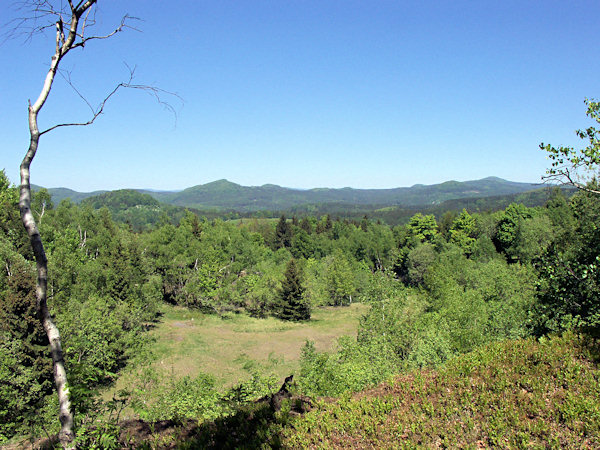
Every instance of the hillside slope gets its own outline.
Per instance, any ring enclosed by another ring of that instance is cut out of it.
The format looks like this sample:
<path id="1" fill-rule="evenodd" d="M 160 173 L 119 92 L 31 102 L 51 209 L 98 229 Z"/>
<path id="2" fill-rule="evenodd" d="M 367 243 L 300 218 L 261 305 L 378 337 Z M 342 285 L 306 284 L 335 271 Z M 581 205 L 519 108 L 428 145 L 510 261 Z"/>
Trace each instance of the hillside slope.
<path id="1" fill-rule="evenodd" d="M 597 363 L 591 362 L 584 343 L 571 336 L 565 338 L 548 340 L 538 343 L 531 339 L 494 344 L 454 360 L 439 370 L 424 370 L 400 376 L 388 384 L 332 403 L 320 402 L 316 409 L 295 422 L 284 431 L 286 445 L 293 448 L 387 448 L 412 447 L 474 448 L 489 447 L 512 448 L 600 448 L 600 374 Z"/>
<path id="2" fill-rule="evenodd" d="M 276 412 L 267 404 L 259 402 L 241 409 L 234 415 L 199 425 L 191 422 L 180 427 L 163 427 L 165 434 L 152 436 L 154 440 L 161 438 L 171 448 L 466 448 L 600 448 L 600 375 L 597 344 L 584 341 L 572 335 L 538 342 L 532 339 L 496 343 L 453 360 L 437 370 L 425 369 L 400 375 L 390 382 L 360 393 L 336 399 L 316 399 L 311 411 L 302 415 L 295 411 L 303 401 L 299 396 Z"/>

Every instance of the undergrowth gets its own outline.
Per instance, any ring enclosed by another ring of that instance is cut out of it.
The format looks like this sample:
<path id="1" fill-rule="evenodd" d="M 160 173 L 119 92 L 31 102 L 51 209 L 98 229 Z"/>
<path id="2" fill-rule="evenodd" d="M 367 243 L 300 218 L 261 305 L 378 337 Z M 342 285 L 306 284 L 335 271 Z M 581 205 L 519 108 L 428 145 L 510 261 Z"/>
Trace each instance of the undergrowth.
<path id="1" fill-rule="evenodd" d="M 438 370 L 420 370 L 401 375 L 392 382 L 355 395 L 346 395 L 334 402 L 319 401 L 316 408 L 283 430 L 283 445 L 292 448 L 396 448 L 435 447 L 467 448 L 486 447 L 513 448 L 600 448 L 600 375 L 597 364 L 597 344 L 572 335 L 538 341 L 527 339 L 493 344 L 452 360 Z"/>
<path id="2" fill-rule="evenodd" d="M 600 448 L 600 380 L 598 342 L 571 334 L 561 337 L 514 340 L 491 344 L 465 355 L 453 359 L 437 369 L 424 369 L 407 372 L 375 388 L 354 394 L 346 393 L 337 398 L 313 399 L 311 411 L 302 414 L 302 397 L 294 393 L 276 409 L 267 401 L 247 401 L 258 396 L 253 383 L 239 385 L 218 400 L 232 409 L 215 419 L 200 405 L 188 401 L 193 398 L 184 394 L 177 403 L 181 406 L 177 420 L 135 421 L 120 424 L 120 438 L 112 428 L 90 427 L 80 441 L 91 448 L 178 448 L 182 449 L 211 448 L 317 448 L 321 449 L 356 448 Z M 197 385 L 191 379 L 179 386 L 180 393 Z M 206 419 L 192 419 L 199 414 Z"/>

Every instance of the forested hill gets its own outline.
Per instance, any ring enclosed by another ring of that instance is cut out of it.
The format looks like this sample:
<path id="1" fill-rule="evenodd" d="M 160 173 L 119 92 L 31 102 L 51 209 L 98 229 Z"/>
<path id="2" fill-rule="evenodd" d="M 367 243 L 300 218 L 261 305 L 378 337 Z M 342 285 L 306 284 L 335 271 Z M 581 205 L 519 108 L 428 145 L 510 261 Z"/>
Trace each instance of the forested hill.
<path id="1" fill-rule="evenodd" d="M 110 209 L 125 209 L 138 206 L 158 207 L 161 203 L 150 195 L 133 190 L 124 189 L 115 191 L 107 192 L 87 198 L 81 201 L 82 206 L 88 204 L 94 209 L 98 209 L 104 206 L 108 207 Z"/>
<path id="2" fill-rule="evenodd" d="M 58 204 L 64 199 L 68 198 L 75 203 L 79 203 L 83 200 L 87 198 L 103 194 L 107 192 L 106 190 L 102 190 L 90 192 L 78 192 L 68 188 L 61 187 L 57 188 L 52 188 L 48 189 L 54 203 Z M 43 187 L 36 185 L 32 184 L 31 187 L 35 192 L 39 190 Z"/>
<path id="3" fill-rule="evenodd" d="M 164 219 L 176 224 L 185 214 L 186 209 L 209 219 L 215 218 L 232 219 L 251 217 L 274 218 L 283 215 L 290 217 L 304 217 L 308 215 L 320 217 L 328 214 L 336 218 L 360 221 L 366 216 L 374 220 L 380 220 L 392 226 L 406 223 L 415 213 L 434 214 L 439 220 L 445 212 L 458 212 L 465 209 L 471 212 L 497 211 L 505 208 L 513 202 L 521 203 L 529 207 L 545 205 L 551 195 L 551 189 L 545 187 L 513 194 L 455 198 L 437 203 L 401 206 L 391 204 L 365 204 L 336 201 L 324 203 L 302 203 L 288 208 L 255 210 L 246 210 L 209 206 L 201 206 L 197 208 L 173 205 L 157 200 L 146 191 L 142 192 L 128 189 L 104 192 L 78 201 L 83 206 L 88 206 L 93 209 L 108 208 L 115 221 L 128 224 L 136 231 L 150 228 Z M 54 204 L 59 204 L 60 195 L 52 197 Z M 574 192 L 563 188 L 564 195 L 569 196 Z M 59 194 L 75 191 L 60 189 Z M 75 198 L 80 199 L 82 194 L 76 193 Z"/>
<path id="4" fill-rule="evenodd" d="M 193 207 L 201 209 L 208 207 L 232 209 L 242 212 L 264 210 L 283 210 L 305 204 L 330 203 L 396 205 L 410 206 L 417 205 L 436 204 L 451 199 L 512 194 L 528 191 L 540 187 L 533 184 L 512 182 L 493 177 L 480 180 L 463 182 L 451 181 L 434 185 L 417 185 L 390 189 L 316 188 L 308 190 L 291 189 L 269 184 L 261 186 L 243 186 L 222 179 L 208 184 L 195 186 L 176 193 L 156 192 L 147 192 L 158 200 L 175 205 Z"/>
<path id="5" fill-rule="evenodd" d="M 317 188 L 306 190 L 293 189 L 269 184 L 261 186 L 244 186 L 225 180 L 221 180 L 188 188 L 182 191 L 174 192 L 143 190 L 137 191 L 147 194 L 160 201 L 172 205 L 202 209 L 233 210 L 241 212 L 248 212 L 264 210 L 286 210 L 297 206 L 311 204 L 330 204 L 335 203 L 361 205 L 410 206 L 439 204 L 447 200 L 516 194 L 540 188 L 537 184 L 513 182 L 494 177 L 489 177 L 479 180 L 462 182 L 452 181 L 431 185 L 418 185 L 389 189 Z M 55 204 L 67 197 L 77 203 L 87 197 L 98 195 L 103 192 L 80 193 L 63 188 L 51 188 L 49 191 Z"/>

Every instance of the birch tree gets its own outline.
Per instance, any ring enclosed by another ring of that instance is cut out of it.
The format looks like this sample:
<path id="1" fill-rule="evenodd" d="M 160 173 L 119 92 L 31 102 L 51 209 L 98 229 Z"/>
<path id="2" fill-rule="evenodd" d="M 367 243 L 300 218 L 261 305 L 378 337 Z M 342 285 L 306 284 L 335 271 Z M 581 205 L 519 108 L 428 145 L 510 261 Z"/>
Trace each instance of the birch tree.
<path id="1" fill-rule="evenodd" d="M 124 16 L 118 26 L 106 35 L 93 35 L 89 34 L 95 23 L 95 10 L 98 0 L 71 0 L 56 2 L 49 0 L 31 0 L 23 3 L 23 10 L 27 10 L 27 15 L 15 23 L 15 32 L 25 30 L 31 34 L 46 32 L 50 29 L 54 29 L 54 49 L 41 91 L 37 99 L 28 105 L 28 119 L 30 138 L 29 146 L 20 167 L 20 196 L 19 203 L 21 219 L 29 237 L 35 258 L 37 270 L 36 300 L 37 312 L 48 338 L 53 364 L 54 381 L 59 401 L 59 418 L 61 426 L 59 434 L 59 441 L 64 448 L 74 448 L 73 413 L 70 400 L 68 379 L 64 361 L 59 330 L 53 320 L 47 302 L 47 277 L 48 265 L 44 246 L 31 207 L 30 166 L 37 152 L 40 140 L 43 135 L 61 127 L 90 125 L 102 114 L 107 101 L 121 88 L 143 89 L 155 95 L 160 102 L 158 94 L 160 90 L 152 87 L 132 84 L 133 74 L 131 69 L 128 82 L 118 84 L 95 109 L 83 96 L 82 98 L 90 108 L 91 114 L 87 121 L 57 124 L 40 131 L 38 124 L 38 116 L 49 96 L 62 60 L 72 51 L 84 47 L 92 41 L 107 39 L 128 28 L 132 17 Z M 65 77 L 66 81 L 70 84 L 70 79 Z"/>

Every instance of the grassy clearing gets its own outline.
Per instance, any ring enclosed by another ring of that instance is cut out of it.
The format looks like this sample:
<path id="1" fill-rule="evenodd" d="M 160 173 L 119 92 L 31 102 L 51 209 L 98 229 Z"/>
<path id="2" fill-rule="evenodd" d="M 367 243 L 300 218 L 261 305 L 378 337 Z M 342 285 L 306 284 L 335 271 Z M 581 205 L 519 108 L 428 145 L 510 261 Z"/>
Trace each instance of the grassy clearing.
<path id="1" fill-rule="evenodd" d="M 193 377 L 202 372 L 214 375 L 218 385 L 229 386 L 248 378 L 251 371 L 255 370 L 263 374 L 274 374 L 281 378 L 297 371 L 302 347 L 306 340 L 313 340 L 318 350 L 329 350 L 334 348 L 337 338 L 344 335 L 356 335 L 359 319 L 369 308 L 363 304 L 354 304 L 349 307 L 329 307 L 314 309 L 311 321 L 304 323 L 290 323 L 273 318 L 257 319 L 241 314 L 233 314 L 222 317 L 184 308 L 168 306 L 164 308 L 162 321 L 150 332 L 155 341 L 152 350 L 156 358 L 154 367 L 177 377 L 188 375 Z"/>

